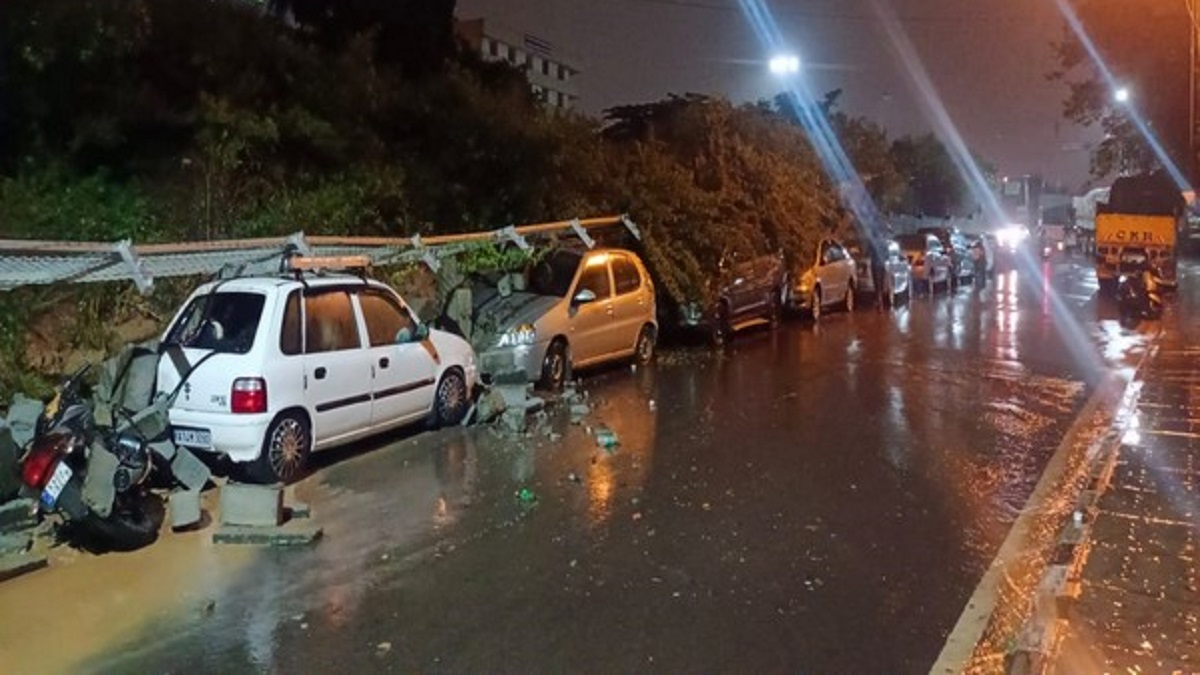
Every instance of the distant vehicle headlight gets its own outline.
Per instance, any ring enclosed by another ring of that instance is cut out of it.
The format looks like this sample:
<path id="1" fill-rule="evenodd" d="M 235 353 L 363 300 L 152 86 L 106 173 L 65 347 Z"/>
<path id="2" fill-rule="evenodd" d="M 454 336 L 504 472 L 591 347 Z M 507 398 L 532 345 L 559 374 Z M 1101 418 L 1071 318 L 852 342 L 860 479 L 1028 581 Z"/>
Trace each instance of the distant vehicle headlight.
<path id="1" fill-rule="evenodd" d="M 511 347 L 533 345 L 536 341 L 536 330 L 532 324 L 526 323 L 518 326 L 507 331 L 501 335 L 499 342 L 499 347 Z"/>
<path id="2" fill-rule="evenodd" d="M 1012 225 L 997 231 L 996 236 L 999 243 L 1009 248 L 1015 248 L 1021 244 L 1029 235 L 1028 229 L 1021 225 Z"/>

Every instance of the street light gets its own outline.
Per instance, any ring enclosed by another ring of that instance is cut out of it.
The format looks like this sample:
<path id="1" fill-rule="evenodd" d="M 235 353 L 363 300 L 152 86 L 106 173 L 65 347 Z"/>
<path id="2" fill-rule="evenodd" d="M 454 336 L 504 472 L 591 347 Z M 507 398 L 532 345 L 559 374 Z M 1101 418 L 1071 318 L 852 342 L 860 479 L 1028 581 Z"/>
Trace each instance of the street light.
<path id="1" fill-rule="evenodd" d="M 776 75 L 792 75 L 798 73 L 800 69 L 800 61 L 799 57 L 789 54 L 781 54 L 771 58 L 768 65 L 771 72 Z"/>
<path id="2" fill-rule="evenodd" d="M 1126 87 L 1120 87 L 1114 93 L 1114 98 L 1117 103 L 1124 104 L 1129 102 L 1131 95 L 1129 89 Z"/>

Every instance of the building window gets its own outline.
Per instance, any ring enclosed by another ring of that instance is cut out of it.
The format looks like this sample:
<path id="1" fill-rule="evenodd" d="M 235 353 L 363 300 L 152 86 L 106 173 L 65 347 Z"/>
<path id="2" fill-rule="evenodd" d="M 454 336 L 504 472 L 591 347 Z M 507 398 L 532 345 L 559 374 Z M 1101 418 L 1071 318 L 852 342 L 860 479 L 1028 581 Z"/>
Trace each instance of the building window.
<path id="1" fill-rule="evenodd" d="M 494 40 L 488 40 L 488 51 L 491 56 L 499 56 L 499 50 L 500 46 L 498 42 Z"/>
<path id="2" fill-rule="evenodd" d="M 557 64 L 557 79 L 561 80 L 565 80 L 565 70 L 562 64 Z"/>

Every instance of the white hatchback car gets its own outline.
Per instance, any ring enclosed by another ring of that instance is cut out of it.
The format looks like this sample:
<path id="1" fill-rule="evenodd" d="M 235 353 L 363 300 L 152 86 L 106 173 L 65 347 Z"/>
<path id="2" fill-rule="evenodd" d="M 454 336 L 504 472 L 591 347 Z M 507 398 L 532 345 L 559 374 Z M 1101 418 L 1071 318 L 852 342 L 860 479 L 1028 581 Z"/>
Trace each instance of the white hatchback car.
<path id="1" fill-rule="evenodd" d="M 457 424 L 467 412 L 478 375 L 473 350 L 462 338 L 421 325 L 394 290 L 379 282 L 348 275 L 306 275 L 302 277 L 247 277 L 207 283 L 192 293 L 164 336 L 165 355 L 159 362 L 158 389 L 165 392 L 180 390 L 169 413 L 176 445 L 223 454 L 240 464 L 249 480 L 260 482 L 291 481 L 301 474 L 310 451 L 350 442 L 365 436 L 424 419 L 443 424 Z"/>

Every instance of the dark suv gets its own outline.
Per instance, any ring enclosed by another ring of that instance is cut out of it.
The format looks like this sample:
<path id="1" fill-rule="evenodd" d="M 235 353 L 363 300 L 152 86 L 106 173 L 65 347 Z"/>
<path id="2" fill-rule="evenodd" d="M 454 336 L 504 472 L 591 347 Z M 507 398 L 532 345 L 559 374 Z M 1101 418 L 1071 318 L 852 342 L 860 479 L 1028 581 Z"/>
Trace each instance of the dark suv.
<path id="1" fill-rule="evenodd" d="M 775 324 L 780 318 L 789 284 L 787 270 L 781 255 L 769 254 L 742 261 L 723 259 L 717 281 L 715 306 L 705 308 L 698 302 L 688 303 L 680 309 L 679 322 L 683 328 L 706 330 L 715 344 L 724 344 L 736 330 L 764 323 Z"/>

